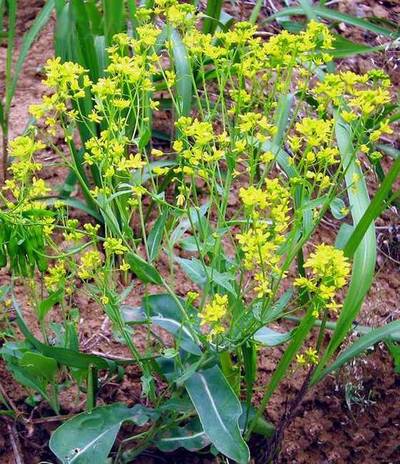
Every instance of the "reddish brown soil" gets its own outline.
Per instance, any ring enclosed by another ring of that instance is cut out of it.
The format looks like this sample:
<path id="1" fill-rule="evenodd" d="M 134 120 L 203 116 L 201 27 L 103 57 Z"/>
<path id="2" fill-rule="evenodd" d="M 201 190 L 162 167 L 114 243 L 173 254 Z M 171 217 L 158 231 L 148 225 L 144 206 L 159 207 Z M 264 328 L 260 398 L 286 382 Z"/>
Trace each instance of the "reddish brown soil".
<path id="1" fill-rule="evenodd" d="M 340 376 L 328 378 L 309 393 L 301 405 L 298 416 L 286 431 L 279 459 L 280 463 L 353 464 L 400 463 L 400 419 L 399 376 L 395 375 L 391 358 L 384 346 L 380 346 L 341 371 Z M 55 462 L 55 458 L 47 447 L 49 435 L 60 422 L 41 421 L 53 414 L 44 402 L 33 408 L 24 403 L 27 393 L 17 385 L 0 360 L 0 383 L 7 395 L 28 420 L 26 424 L 18 423 L 15 430 L 20 443 L 20 453 L 25 463 Z M 30 54 L 20 81 L 11 114 L 11 137 L 22 132 L 28 120 L 27 109 L 29 104 L 38 101 L 43 90 L 41 68 L 52 52 L 52 35 L 53 21 L 41 35 Z M 399 267 L 384 255 L 380 255 L 376 279 L 360 314 L 358 323 L 377 327 L 388 321 L 399 318 L 400 308 L 398 297 L 400 290 Z M 122 346 L 112 340 L 110 327 L 101 311 L 81 291 L 74 302 L 81 311 L 80 341 L 86 351 L 98 351 L 119 356 L 128 355 Z M 140 374 L 135 368 L 129 368 L 122 382 L 110 382 L 101 391 L 100 402 L 122 401 L 132 404 L 140 401 Z M 360 16 L 374 14 L 399 21 L 399 2 L 383 2 L 346 0 L 338 3 L 341 10 L 356 13 Z M 284 413 L 287 402 L 291 400 L 301 386 L 305 373 L 298 369 L 280 388 L 273 398 L 268 409 L 268 418 L 276 424 Z M 162 456 L 156 452 L 150 451 L 135 461 L 144 464 L 163 462 L 167 463 L 216 463 L 210 456 L 196 456 L 182 452 Z M 281 354 L 280 348 L 260 353 L 259 390 L 266 384 Z M 0 418 L 0 463 L 17 463 L 11 444 L 9 423 L 6 419 Z M 20 1 L 18 43 L 43 2 L 39 0 Z M 68 389 L 61 396 L 62 414 L 74 414 L 82 408 L 84 398 L 76 390 Z M 397 56 L 391 51 L 389 55 L 376 55 L 375 65 L 384 67 L 396 84 L 400 85 L 400 75 L 395 65 Z M 29 305 L 29 298 L 18 285 L 16 291 L 30 326 L 35 327 L 35 318 Z M 362 71 L 371 66 L 371 57 L 352 59 L 341 64 Z M 397 211 L 392 211 L 379 223 L 383 228 L 380 233 L 386 234 L 388 224 L 400 225 Z M 342 32 L 355 40 L 368 43 L 371 37 L 341 26 Z M 323 226 L 319 240 L 332 241 L 334 223 Z M 142 289 L 139 283 L 130 302 L 136 305 L 140 300 Z M 0 285 L 9 282 L 9 276 L 4 271 L 0 273 Z M 57 172 L 51 183 L 61 182 L 63 173 Z M 185 295 L 191 287 L 184 283 L 178 290 Z M 0 48 L 0 64 L 4 66 L 5 48 Z M 134 342 L 141 346 L 140 332 Z M 234 14 L 245 14 L 245 8 L 239 9 Z M 345 393 L 352 390 L 351 401 Z M 274 0 L 265 3 L 272 5 L 279 3 Z M 265 464 L 258 459 L 257 464 Z"/>

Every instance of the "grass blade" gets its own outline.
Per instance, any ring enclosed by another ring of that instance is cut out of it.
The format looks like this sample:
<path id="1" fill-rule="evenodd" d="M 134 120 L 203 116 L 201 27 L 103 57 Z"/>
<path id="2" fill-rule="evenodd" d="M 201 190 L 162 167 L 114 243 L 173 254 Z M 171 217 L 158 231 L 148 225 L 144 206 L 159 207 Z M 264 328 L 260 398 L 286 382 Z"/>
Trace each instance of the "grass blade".
<path id="1" fill-rule="evenodd" d="M 104 33 L 106 40 L 106 44 L 107 46 L 111 45 L 112 41 L 112 37 L 123 30 L 124 22 L 124 0 L 103 0 L 103 7 L 104 11 L 103 15 L 104 25 Z"/>
<path id="2" fill-rule="evenodd" d="M 313 7 L 310 1 L 311 0 L 299 0 L 299 2 L 304 12 L 309 20 L 313 20 L 317 21 L 317 17 L 315 12 L 313 11 Z"/>
<path id="3" fill-rule="evenodd" d="M 14 71 L 10 85 L 7 89 L 6 108 L 9 108 L 12 99 L 14 95 L 18 80 L 28 53 L 33 43 L 42 29 L 47 24 L 49 20 L 55 5 L 54 0 L 48 0 L 34 21 L 31 27 L 24 35 L 19 55 L 15 65 Z"/>
<path id="4" fill-rule="evenodd" d="M 181 106 L 178 109 L 178 116 L 187 116 L 190 114 L 192 103 L 192 73 L 190 61 L 185 45 L 184 45 L 178 32 L 174 29 L 170 29 L 170 34 L 172 45 L 172 50 L 174 58 L 176 77 L 176 89 L 178 100 L 178 104 Z"/>
<path id="5" fill-rule="evenodd" d="M 395 38 L 400 36 L 400 33 L 395 33 L 391 30 L 377 25 L 367 20 L 351 16 L 323 6 L 314 6 L 313 10 L 317 17 L 346 23 L 374 33 L 378 35 Z M 287 7 L 289 8 L 284 8 L 277 13 L 267 18 L 266 22 L 271 22 L 278 18 L 290 16 L 304 15 L 304 11 L 302 7 Z"/>
<path id="6" fill-rule="evenodd" d="M 314 373 L 312 381 L 320 377 L 323 368 L 344 339 L 359 311 L 372 282 L 376 259 L 376 243 L 375 226 L 373 222 L 368 226 L 354 254 L 352 275 L 350 284 L 336 328 L 319 364 Z M 357 161 L 352 144 L 351 129 L 343 120 L 338 120 L 336 124 L 336 136 L 339 149 L 346 172 L 345 179 L 348 190 L 349 203 L 352 207 L 351 212 L 355 228 L 363 217 L 369 206 L 370 202 L 366 182 L 361 169 L 356 162 Z M 354 175 L 359 179 L 356 188 L 353 187 Z"/>
<path id="7" fill-rule="evenodd" d="M 346 256 L 353 256 L 357 248 L 372 222 L 387 208 L 386 200 L 391 191 L 392 186 L 400 174 L 400 156 L 394 162 L 391 168 L 385 177 L 381 185 L 367 209 L 355 228 L 344 249 Z"/>
<path id="8" fill-rule="evenodd" d="M 208 34 L 214 34 L 215 31 L 218 25 L 218 21 L 219 21 L 222 9 L 223 4 L 223 0 L 208 0 L 206 10 L 206 14 L 203 25 L 203 33 Z"/>
<path id="9" fill-rule="evenodd" d="M 390 339 L 392 335 L 396 335 L 400 333 L 400 321 L 394 321 L 384 326 L 373 329 L 368 333 L 360 338 L 351 345 L 329 366 L 322 371 L 317 377 L 313 378 L 311 384 L 315 384 L 327 375 L 341 367 L 352 359 L 358 356 L 368 348 L 386 339 Z"/>

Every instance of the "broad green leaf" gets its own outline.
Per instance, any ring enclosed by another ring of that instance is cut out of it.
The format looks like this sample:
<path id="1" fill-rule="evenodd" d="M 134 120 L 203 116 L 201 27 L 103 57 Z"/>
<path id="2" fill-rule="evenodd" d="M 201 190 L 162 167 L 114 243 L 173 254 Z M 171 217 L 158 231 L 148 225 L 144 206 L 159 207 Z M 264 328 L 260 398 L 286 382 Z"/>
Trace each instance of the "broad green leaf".
<path id="1" fill-rule="evenodd" d="M 321 371 L 342 342 L 356 317 L 372 282 L 375 268 L 376 256 L 376 239 L 374 222 L 370 222 L 354 253 L 351 279 L 348 291 L 335 330 L 318 366 L 313 374 L 312 381 L 320 376 Z M 362 171 L 357 161 L 352 143 L 351 127 L 342 120 L 338 120 L 336 124 L 336 137 L 344 168 L 347 191 L 354 226 L 356 227 L 362 219 L 370 204 L 369 196 L 365 179 Z M 356 186 L 353 185 L 355 178 L 359 179 Z"/>
<path id="2" fill-rule="evenodd" d="M 126 255 L 126 262 L 130 265 L 131 271 L 135 273 L 139 280 L 145 283 L 152 283 L 160 285 L 163 283 L 162 277 L 161 276 L 154 266 L 148 263 L 144 260 L 140 256 L 136 254 L 131 252 Z"/>
<path id="3" fill-rule="evenodd" d="M 209 445 L 210 441 L 204 431 L 198 418 L 195 418 L 182 427 L 176 426 L 171 428 L 155 439 L 155 444 L 162 452 L 172 452 L 179 448 L 184 448 L 190 451 L 197 451 L 202 449 Z"/>
<path id="4" fill-rule="evenodd" d="M 174 335 L 178 345 L 184 350 L 197 356 L 201 355 L 201 351 L 187 327 L 185 327 L 183 315 L 176 301 L 169 294 L 158 294 L 144 297 L 142 301 L 142 308 L 135 308 L 133 309 L 128 306 L 122 306 L 121 308 L 125 322 L 128 324 L 135 324 L 146 321 L 146 319 L 150 319 L 152 323 L 161 327 L 168 332 Z M 198 322 L 193 317 L 192 322 L 194 328 L 198 328 Z M 186 304 L 182 300 L 182 305 Z M 190 315 L 194 317 L 195 313 Z"/>
<path id="5" fill-rule="evenodd" d="M 158 256 L 166 222 L 168 217 L 168 212 L 164 211 L 158 218 L 155 223 L 148 237 L 147 244 L 148 242 L 148 248 L 149 258 L 150 262 L 154 261 Z"/>
<path id="6" fill-rule="evenodd" d="M 308 19 L 309 20 L 315 20 L 316 22 L 317 18 L 316 14 L 314 11 L 312 4 L 313 3 L 309 1 L 311 0 L 299 0 L 299 2 L 302 8 Z"/>
<path id="7" fill-rule="evenodd" d="M 229 458 L 240 464 L 248 464 L 250 456 L 248 447 L 241 435 L 238 422 L 242 412 L 241 404 L 219 368 L 215 365 L 213 368 L 194 373 L 185 383 L 185 387 L 197 412 L 204 431 L 217 450 Z"/>
<path id="8" fill-rule="evenodd" d="M 154 412 L 146 410 L 143 406 L 139 405 L 129 408 L 119 402 L 111 405 L 94 408 L 91 412 L 86 412 L 75 416 L 60 426 L 52 435 L 50 439 L 49 446 L 52 451 L 63 464 L 84 464 L 105 463 L 113 445 L 119 430 L 123 422 L 129 421 L 141 426 L 145 425 L 153 416 Z"/>
<path id="9" fill-rule="evenodd" d="M 50 294 L 47 298 L 42 300 L 39 304 L 38 309 L 38 317 L 40 322 L 43 322 L 46 316 L 52 307 L 56 304 L 60 302 L 60 301 L 63 297 L 64 293 L 64 290 L 65 289 L 61 288 L 56 291 L 51 293 Z"/>
<path id="10" fill-rule="evenodd" d="M 344 222 L 345 223 L 342 223 L 337 234 L 335 242 L 335 247 L 339 249 L 344 249 L 348 241 L 352 235 L 354 230 L 353 226 L 349 224 Z"/>
<path id="11" fill-rule="evenodd" d="M 276 331 L 267 327 L 263 327 L 257 331 L 254 335 L 254 339 L 258 342 L 263 344 L 267 346 L 276 346 L 284 343 L 290 340 L 292 334 L 290 332 L 282 333 Z"/>
<path id="12" fill-rule="evenodd" d="M 61 201 L 63 203 L 67 206 L 81 210 L 88 214 L 94 218 L 101 223 L 105 221 L 103 219 L 99 213 L 90 207 L 86 204 L 76 198 L 62 198 Z M 58 200 L 55 198 L 47 200 L 46 199 L 46 203 L 50 205 L 53 205 Z"/>
<path id="13" fill-rule="evenodd" d="M 76 27 L 77 39 L 75 46 L 79 48 L 83 61 L 82 65 L 89 70 L 90 76 L 93 81 L 96 82 L 100 76 L 100 72 L 94 40 L 94 35 L 93 35 L 86 6 L 84 0 L 71 0 L 71 4 L 74 20 L 74 26 Z"/>
<path id="14" fill-rule="evenodd" d="M 1 355 L 7 363 L 7 367 L 13 375 L 18 383 L 38 393 L 49 402 L 50 405 L 57 414 L 59 414 L 59 408 L 56 391 L 54 387 L 54 376 L 57 370 L 57 363 L 52 359 L 35 352 L 30 351 L 26 343 L 17 343 L 9 342 L 4 344 L 0 351 Z M 52 387 L 49 389 L 50 383 Z"/>
<path id="15" fill-rule="evenodd" d="M 189 217 L 182 218 L 176 227 L 173 231 L 170 237 L 170 242 L 171 246 L 179 242 L 182 238 L 186 231 L 191 230 L 192 226 L 194 227 L 198 225 L 207 212 L 209 207 L 209 203 L 208 202 L 204 204 L 199 208 L 191 207 L 189 210 Z"/>
<path id="16" fill-rule="evenodd" d="M 339 356 L 333 363 L 322 371 L 319 375 L 314 377 L 312 381 L 312 385 L 318 382 L 323 378 L 330 373 L 338 369 L 351 360 L 359 355 L 370 347 L 386 339 L 391 339 L 392 335 L 398 336 L 400 333 L 400 321 L 394 321 L 382 327 L 374 328 L 354 342 L 343 352 Z"/>
<path id="17" fill-rule="evenodd" d="M 208 280 L 207 274 L 205 270 L 205 266 L 201 262 L 201 261 L 195 258 L 190 259 L 182 258 L 176 256 L 175 260 L 180 266 L 186 275 L 197 285 L 201 288 L 205 286 Z"/>
<path id="18" fill-rule="evenodd" d="M 231 274 L 226 272 L 222 273 L 216 270 L 202 264 L 201 261 L 195 258 L 187 259 L 186 258 L 174 257 L 185 273 L 194 283 L 200 287 L 203 287 L 208 282 L 221 287 L 233 294 L 235 294 L 235 290 L 231 282 L 235 280 L 235 277 Z"/>
<path id="19" fill-rule="evenodd" d="M 27 351 L 23 355 L 20 361 L 20 365 L 28 372 L 33 376 L 45 378 L 48 382 L 52 382 L 57 372 L 57 363 L 54 359 L 35 352 L 31 352 Z"/>

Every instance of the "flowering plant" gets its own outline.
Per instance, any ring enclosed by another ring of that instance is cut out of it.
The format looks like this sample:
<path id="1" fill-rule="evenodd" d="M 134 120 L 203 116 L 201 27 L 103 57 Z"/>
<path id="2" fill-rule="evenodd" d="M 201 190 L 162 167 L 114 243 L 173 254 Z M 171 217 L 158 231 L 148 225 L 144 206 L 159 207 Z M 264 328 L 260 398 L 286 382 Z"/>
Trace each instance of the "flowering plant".
<path id="1" fill-rule="evenodd" d="M 365 219 L 369 201 L 361 160 L 371 166 L 383 155 L 375 147 L 382 135 L 391 133 L 390 80 L 381 70 L 359 75 L 349 71 L 326 73 L 334 38 L 325 25 L 312 21 L 299 35 L 283 32 L 263 42 L 253 25 L 241 21 L 228 31 L 217 31 L 214 36 L 198 32 L 195 7 L 170 0 L 158 0 L 154 9 L 142 8 L 134 39 L 125 34 L 114 35 L 104 75 L 93 83 L 83 66 L 56 58 L 47 62 L 45 83 L 52 92 L 30 111 L 41 124 L 11 143 L 11 175 L 1 192 L 1 265 L 9 264 L 12 273 L 31 282 L 33 301 L 45 343 L 38 341 L 27 326 L 17 306 L 17 322 L 29 345 L 21 356 L 8 345 L 1 351 L 14 372 L 35 377 L 25 384 L 38 389 L 58 412 L 58 368 L 64 365 L 63 375 L 76 381 L 87 393 L 93 436 L 85 430 L 86 412 L 63 424 L 52 436 L 50 447 L 63 463 L 85 458 L 87 452 L 105 460 L 121 423 L 128 420 L 139 426 L 151 425 L 121 443 L 114 460 L 126 463 L 150 444 L 169 452 L 181 446 L 193 451 L 208 447 L 241 464 L 251 459 L 247 442 L 253 431 L 270 437 L 274 427 L 262 418 L 269 400 L 283 379 L 302 366 L 307 370 L 305 386 L 314 384 L 331 371 L 330 361 L 348 332 L 371 283 L 375 264 L 375 237 L 373 221 Z M 130 361 L 80 352 L 78 343 L 79 309 L 73 305 L 75 291 L 84 291 L 101 307 L 112 324 L 116 339 L 125 344 L 131 355 Z M 132 362 L 141 370 L 142 394 L 148 405 L 128 408 L 120 404 L 96 407 L 100 369 L 113 375 Z M 79 179 L 79 197 L 59 196 L 38 176 L 47 164 L 37 156 L 46 147 Z M 258 350 L 284 343 L 284 352 L 258 404 L 253 401 L 257 382 Z M 329 210 L 339 222 L 351 217 L 354 228 L 342 227 L 337 246 L 319 242 L 316 231 Z M 170 143 L 162 143 L 153 125 L 163 107 L 171 110 Z M 63 336 L 51 347 L 49 315 L 61 311 Z M 26 371 L 26 357 L 49 367 L 45 376 Z M 290 319 L 298 321 L 295 330 L 280 332 L 280 322 Z M 331 338 L 327 343 L 327 324 L 331 317 L 338 318 Z M 88 136 L 80 147 L 75 134 L 84 127 Z M 81 209 L 90 217 L 83 222 L 73 216 L 74 209 Z M 145 334 L 146 346 L 137 346 L 132 335 Z M 40 280 L 48 295 L 40 299 L 35 287 Z M 109 437 L 107 444 L 98 442 L 100 435 Z M 157 15 L 160 27 L 149 21 Z M 343 302 L 343 289 L 351 282 Z M 131 305 L 141 296 L 140 306 Z"/>

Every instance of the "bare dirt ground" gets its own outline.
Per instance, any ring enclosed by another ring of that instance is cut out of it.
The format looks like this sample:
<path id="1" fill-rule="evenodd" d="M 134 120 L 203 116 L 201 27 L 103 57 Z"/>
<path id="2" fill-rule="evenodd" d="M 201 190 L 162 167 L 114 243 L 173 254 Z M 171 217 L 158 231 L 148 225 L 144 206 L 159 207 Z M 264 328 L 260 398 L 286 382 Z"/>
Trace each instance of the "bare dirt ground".
<path id="1" fill-rule="evenodd" d="M 395 374 L 392 359 L 383 345 L 377 348 L 347 367 L 336 377 L 330 377 L 309 392 L 302 404 L 298 416 L 286 432 L 279 460 L 280 463 L 353 464 L 400 463 L 400 377 Z M 47 446 L 50 432 L 60 423 L 41 419 L 53 415 L 45 402 L 33 408 L 25 403 L 27 392 L 17 385 L 0 360 L 0 383 L 7 395 L 30 420 L 28 425 L 18 425 L 16 431 L 21 446 L 19 452 L 25 463 L 57 462 Z M 379 257 L 376 278 L 358 320 L 360 324 L 374 326 L 399 318 L 400 310 L 399 298 L 400 286 L 399 264 L 388 256 L 386 247 Z M 52 54 L 52 46 L 54 21 L 51 21 L 35 44 L 25 65 L 11 112 L 11 137 L 22 133 L 28 121 L 27 106 L 39 100 L 43 90 L 41 82 L 43 64 Z M 111 331 L 102 313 L 83 293 L 79 293 L 75 302 L 82 314 L 80 341 L 87 351 L 97 351 L 120 356 L 127 355 L 122 346 L 112 340 Z M 100 402 L 122 401 L 132 404 L 140 401 L 140 373 L 130 367 L 122 382 L 107 384 L 100 393 Z M 336 3 L 340 10 L 363 16 L 375 15 L 399 22 L 400 8 L 398 1 L 372 1 L 345 0 Z M 352 58 L 338 65 L 363 72 L 372 66 L 383 67 L 390 75 L 397 88 L 400 84 L 400 71 L 397 67 L 399 55 L 392 51 L 385 55 Z M 305 373 L 300 370 L 294 370 L 291 378 L 283 384 L 273 398 L 268 409 L 268 418 L 276 423 L 284 412 L 286 404 L 300 388 Z M 196 456 L 182 452 L 165 455 L 150 451 L 135 461 L 143 464 L 170 463 L 214 463 L 211 456 Z M 399 241 L 391 235 L 389 226 L 400 226 L 400 220 L 397 210 L 391 210 L 379 221 L 381 242 L 389 242 L 390 255 L 400 253 Z M 21 0 L 19 4 L 18 43 L 44 1 L 39 0 Z M 15 463 L 15 452 L 12 447 L 12 432 L 6 420 L 0 418 L 0 463 Z M 281 354 L 280 348 L 261 353 L 258 386 L 259 390 L 266 384 Z M 80 398 L 78 392 L 67 390 L 62 397 L 62 415 L 80 411 L 84 397 Z M 341 32 L 356 41 L 375 44 L 373 36 L 340 25 Z M 29 323 L 34 327 L 34 316 L 30 314 L 28 298 L 18 286 L 16 292 L 25 309 L 25 314 Z M 335 232 L 333 223 L 322 227 L 319 239 L 331 243 Z M 0 77 L 3 73 L 5 48 L 0 46 Z M 10 281 L 8 274 L 2 270 L 0 274 L 0 286 Z M 141 292 L 139 284 L 131 303 L 135 304 L 139 302 Z M 63 173 L 55 172 L 52 180 L 55 184 L 61 181 Z M 270 14 L 278 1 L 271 2 L 263 14 Z M 247 10 L 243 7 L 235 10 L 236 14 L 245 15 Z M 190 288 L 185 284 L 179 290 L 184 296 Z M 141 343 L 139 333 L 137 343 Z"/>

